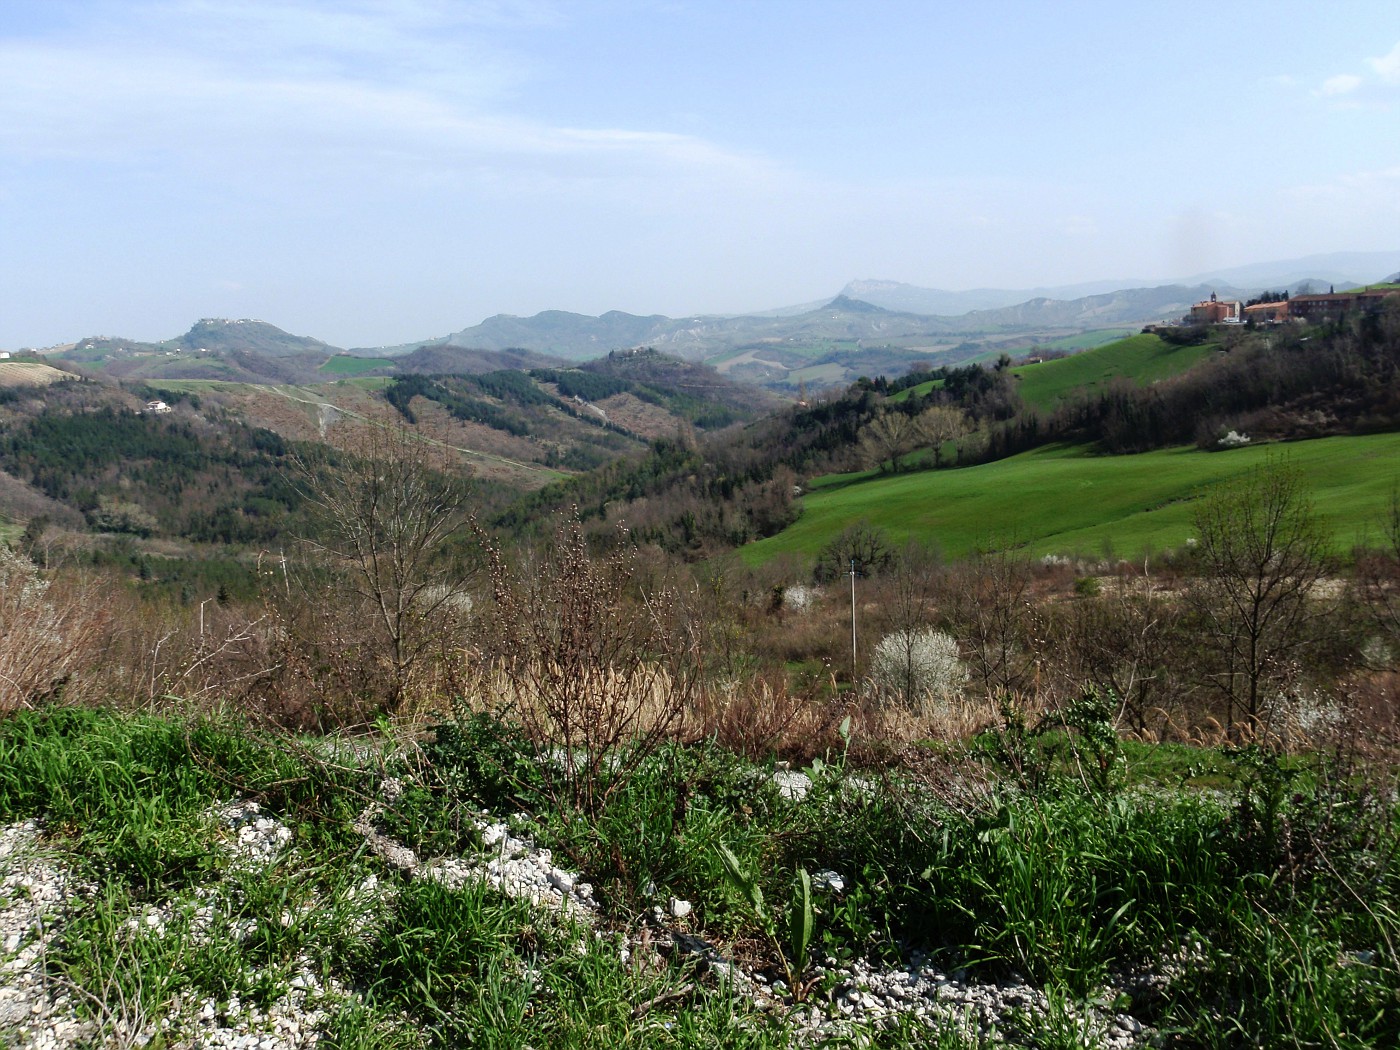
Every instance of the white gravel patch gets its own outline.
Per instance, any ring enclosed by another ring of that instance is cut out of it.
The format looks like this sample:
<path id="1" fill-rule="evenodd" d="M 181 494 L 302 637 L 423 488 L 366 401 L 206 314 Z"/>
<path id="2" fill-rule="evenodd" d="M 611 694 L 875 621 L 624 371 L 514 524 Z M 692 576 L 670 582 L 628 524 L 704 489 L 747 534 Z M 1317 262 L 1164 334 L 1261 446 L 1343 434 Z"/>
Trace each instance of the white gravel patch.
<path id="1" fill-rule="evenodd" d="M 92 1035 L 92 1025 L 78 1018 L 73 998 L 45 975 L 45 956 L 54 939 L 72 887 L 69 873 L 42 849 L 39 824 L 32 820 L 0 829 L 0 1045 L 37 1050 L 74 1046 Z"/>
<path id="2" fill-rule="evenodd" d="M 28 821 L 0 829 L 0 1047 L 16 1050 L 74 1050 L 86 1046 L 115 1047 L 143 1046 L 162 1032 L 171 1047 L 228 1050 L 311 1050 L 330 1011 L 348 996 L 338 984 L 322 985 L 309 958 L 300 958 L 284 993 L 263 1010 L 236 997 L 222 1003 L 211 998 L 195 1002 L 171 1001 L 161 1015 L 147 1017 L 137 1005 L 107 1000 L 106 989 L 72 990 L 45 973 L 45 955 L 75 909 L 82 907 L 93 888 L 77 884 L 68 870 L 45 848 L 38 822 Z M 189 897 L 142 909 L 128 917 L 122 927 L 133 937 L 167 937 L 179 928 L 197 943 L 226 921 L 227 899 L 219 887 L 200 887 Z M 218 819 L 234 833 L 228 848 L 240 863 L 264 864 L 276 857 L 292 837 L 283 824 L 258 813 L 256 803 L 240 803 L 218 810 Z M 253 933 L 252 923 L 245 929 L 233 928 L 235 937 Z M 101 1023 L 80 1017 L 79 1005 L 89 1018 L 97 1010 Z"/>
<path id="3" fill-rule="evenodd" d="M 418 878 L 435 881 L 454 889 L 482 881 L 505 895 L 539 905 L 548 906 L 574 918 L 584 918 L 596 911 L 592 886 L 577 873 L 555 865 L 550 849 L 536 847 L 531 841 L 514 836 L 506 823 L 493 820 L 489 814 L 482 814 L 473 821 L 481 836 L 484 850 L 475 856 L 441 857 L 423 860 L 409 847 L 379 832 L 375 825 L 385 807 L 401 796 L 403 789 L 399 780 L 389 777 L 381 788 L 381 797 L 361 814 L 354 827 L 376 854 L 387 863 Z"/>

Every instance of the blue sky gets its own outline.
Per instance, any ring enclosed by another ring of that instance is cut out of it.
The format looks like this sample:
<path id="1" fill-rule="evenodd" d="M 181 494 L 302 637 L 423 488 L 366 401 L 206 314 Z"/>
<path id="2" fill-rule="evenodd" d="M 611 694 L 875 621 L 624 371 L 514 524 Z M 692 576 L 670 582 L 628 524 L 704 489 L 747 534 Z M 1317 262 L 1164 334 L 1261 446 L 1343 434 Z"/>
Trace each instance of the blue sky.
<path id="1" fill-rule="evenodd" d="M 757 310 L 832 296 L 850 278 L 887 278 L 937 288 L 1028 287 L 1118 277 L 1150 280 L 1320 252 L 1400 250 L 1400 4 L 1386 0 L 1341 3 L 854 2 L 767 0 L 390 0 L 336 3 L 283 0 L 0 0 L 0 347 L 45 346 L 97 333 L 167 339 L 204 316 L 254 317 L 340 345 L 370 346 L 438 335 L 496 314 L 558 309 L 671 314 Z"/>

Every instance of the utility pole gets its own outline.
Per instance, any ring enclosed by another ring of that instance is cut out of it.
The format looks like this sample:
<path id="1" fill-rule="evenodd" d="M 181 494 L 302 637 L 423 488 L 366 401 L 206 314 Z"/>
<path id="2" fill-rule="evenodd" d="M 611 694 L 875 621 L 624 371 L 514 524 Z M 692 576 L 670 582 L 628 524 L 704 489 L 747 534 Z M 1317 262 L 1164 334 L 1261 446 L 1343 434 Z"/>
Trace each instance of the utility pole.
<path id="1" fill-rule="evenodd" d="M 856 620 L 856 592 L 855 585 L 857 573 L 855 566 L 855 560 L 852 556 L 848 573 L 851 583 L 851 650 L 852 688 L 855 689 L 857 685 L 857 643 Z"/>

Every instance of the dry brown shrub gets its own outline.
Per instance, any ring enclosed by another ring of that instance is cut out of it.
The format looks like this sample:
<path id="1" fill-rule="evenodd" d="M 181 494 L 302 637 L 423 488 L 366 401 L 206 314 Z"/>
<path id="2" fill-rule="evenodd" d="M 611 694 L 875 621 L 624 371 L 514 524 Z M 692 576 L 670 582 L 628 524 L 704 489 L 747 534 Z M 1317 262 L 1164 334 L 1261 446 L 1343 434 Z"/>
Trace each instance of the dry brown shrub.
<path id="1" fill-rule="evenodd" d="M 194 606 L 144 604 L 132 593 L 113 589 L 104 599 L 113 623 L 100 659 L 95 662 L 88 676 L 94 684 L 86 693 L 107 702 L 146 709 L 174 704 L 186 709 L 215 710 L 237 706 L 276 666 L 273 626 L 260 608 L 223 607 L 211 599 Z"/>
<path id="2" fill-rule="evenodd" d="M 93 674 L 108 649 L 113 621 L 110 607 L 93 581 L 73 574 L 44 575 L 27 559 L 8 548 L 0 547 L 0 714 L 59 698 L 75 700 L 94 693 L 99 684 Z"/>
<path id="3" fill-rule="evenodd" d="M 687 720 L 688 736 L 712 739 L 721 746 L 754 761 L 762 761 L 776 756 L 795 761 L 808 761 L 838 738 L 836 730 L 845 714 L 843 706 L 813 691 L 795 692 L 784 678 L 773 680 L 763 676 L 755 676 L 744 681 L 704 691 Z"/>
<path id="4" fill-rule="evenodd" d="M 1388 762 L 1400 760 L 1400 672 L 1391 671 L 1364 673 L 1345 683 L 1345 726 L 1354 737 L 1356 749 L 1366 758 Z"/>
<path id="5" fill-rule="evenodd" d="M 694 629 L 680 614 L 674 590 L 634 588 L 636 550 L 622 542 L 608 557 L 593 558 L 578 520 L 560 525 L 548 550 L 512 570 L 500 549 L 489 548 L 496 637 L 490 672 L 482 678 L 492 708 L 514 710 L 535 747 L 546 786 L 557 803 L 596 816 L 635 767 L 682 727 L 684 714 L 695 707 L 703 679 L 702 656 Z"/>
<path id="6" fill-rule="evenodd" d="M 999 709 L 993 699 L 984 695 L 948 697 L 921 720 L 927 738 L 946 741 L 965 741 L 999 722 Z"/>
<path id="7" fill-rule="evenodd" d="M 334 585 L 321 586 L 304 581 L 264 609 L 265 672 L 236 698 L 243 712 L 295 730 L 353 730 L 370 723 L 380 712 L 394 708 L 410 723 L 420 723 L 432 713 L 446 711 L 450 699 L 471 690 L 474 656 L 463 643 L 470 620 L 467 610 L 446 606 L 437 610 L 431 644 L 423 646 L 410 667 L 395 675 L 391 655 L 361 602 Z"/>

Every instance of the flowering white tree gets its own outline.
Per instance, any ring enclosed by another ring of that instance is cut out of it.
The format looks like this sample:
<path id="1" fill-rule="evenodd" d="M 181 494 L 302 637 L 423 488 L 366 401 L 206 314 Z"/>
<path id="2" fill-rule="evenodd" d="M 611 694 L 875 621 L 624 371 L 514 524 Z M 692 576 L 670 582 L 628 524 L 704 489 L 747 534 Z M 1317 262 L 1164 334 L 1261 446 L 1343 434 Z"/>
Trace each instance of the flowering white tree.
<path id="1" fill-rule="evenodd" d="M 956 640 L 948 634 L 931 629 L 896 631 L 883 637 L 875 647 L 869 671 L 870 680 L 880 695 L 929 713 L 936 705 L 958 693 L 968 681 L 969 673 L 961 659 Z"/>

